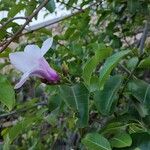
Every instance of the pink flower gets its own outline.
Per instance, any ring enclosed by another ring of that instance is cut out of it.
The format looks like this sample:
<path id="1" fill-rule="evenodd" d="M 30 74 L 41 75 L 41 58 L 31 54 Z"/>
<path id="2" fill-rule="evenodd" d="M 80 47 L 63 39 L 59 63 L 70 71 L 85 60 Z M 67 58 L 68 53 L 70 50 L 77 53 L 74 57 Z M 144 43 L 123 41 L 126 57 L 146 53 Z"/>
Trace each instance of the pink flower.
<path id="1" fill-rule="evenodd" d="M 45 58 L 43 57 L 50 48 L 52 45 L 53 40 L 54 39 L 50 38 L 45 41 L 44 41 L 42 46 L 41 49 L 36 45 L 27 45 L 24 50 L 24 52 L 20 52 L 10 53 L 9 56 L 11 64 L 16 67 L 16 68 L 22 72 L 23 72 L 23 74 L 20 81 L 15 85 L 15 89 L 17 89 L 21 87 L 26 81 L 30 76 L 35 76 L 45 80 L 49 83 L 52 84 L 58 83 L 60 79 L 59 76 L 55 70 L 51 68 Z"/>

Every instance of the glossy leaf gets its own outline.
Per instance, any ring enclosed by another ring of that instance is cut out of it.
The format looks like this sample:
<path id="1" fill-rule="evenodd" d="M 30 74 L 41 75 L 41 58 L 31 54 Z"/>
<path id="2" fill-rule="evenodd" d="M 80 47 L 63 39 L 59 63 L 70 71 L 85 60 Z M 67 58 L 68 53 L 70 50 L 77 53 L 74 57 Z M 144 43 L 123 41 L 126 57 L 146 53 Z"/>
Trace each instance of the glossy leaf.
<path id="1" fill-rule="evenodd" d="M 87 126 L 88 122 L 88 117 L 89 107 L 88 109 L 89 102 L 88 102 L 89 100 L 88 91 L 85 86 L 81 83 L 79 84 L 77 84 L 73 86 L 60 86 L 60 92 L 63 99 L 69 107 L 78 112 L 79 114 L 78 123 L 76 123 L 80 126 L 78 127 L 83 127 Z"/>
<path id="2" fill-rule="evenodd" d="M 110 77 L 110 78 L 106 83 L 103 89 L 103 90 L 96 91 L 94 94 L 94 98 L 95 104 L 97 108 L 98 111 L 104 115 L 109 115 L 112 111 L 113 113 L 114 108 L 114 104 L 116 103 L 118 96 L 118 94 L 117 93 L 121 85 L 122 81 L 122 76 L 117 75 L 115 76 Z"/>
<path id="3" fill-rule="evenodd" d="M 100 70 L 99 81 L 100 89 L 102 89 L 111 72 L 113 69 L 118 63 L 122 58 L 130 52 L 131 51 L 127 50 L 125 51 L 121 51 L 114 54 L 108 58 L 107 57 L 106 61 Z"/>
<path id="4" fill-rule="evenodd" d="M 97 133 L 90 133 L 86 135 L 86 136 L 82 141 L 82 143 L 86 146 L 88 150 L 111 150 L 111 147 L 109 142 L 106 138 L 101 135 Z"/>

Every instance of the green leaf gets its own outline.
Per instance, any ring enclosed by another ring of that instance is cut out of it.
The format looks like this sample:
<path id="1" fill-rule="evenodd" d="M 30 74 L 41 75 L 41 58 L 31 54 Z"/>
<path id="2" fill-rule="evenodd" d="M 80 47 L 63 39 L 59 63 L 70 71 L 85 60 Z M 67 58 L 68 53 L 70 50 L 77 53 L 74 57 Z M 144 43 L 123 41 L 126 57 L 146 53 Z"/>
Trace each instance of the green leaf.
<path id="1" fill-rule="evenodd" d="M 120 122 L 113 122 L 108 124 L 101 130 L 101 134 L 103 134 L 103 135 L 112 133 L 113 134 L 119 131 L 124 131 L 128 125 L 124 124 Z"/>
<path id="2" fill-rule="evenodd" d="M 49 1 L 45 7 L 50 13 L 54 12 L 55 8 L 56 8 L 55 3 L 55 1 L 53 0 L 49 0 Z M 44 2 L 42 1 L 44 0 L 39 0 L 40 3 Z"/>
<path id="3" fill-rule="evenodd" d="M 106 138 L 105 138 L 101 135 L 97 133 L 90 133 L 86 135 L 86 136 L 82 141 L 82 143 L 86 146 L 88 150 L 111 150 L 111 148 L 110 144 Z"/>
<path id="4" fill-rule="evenodd" d="M 77 84 L 73 86 L 65 86 L 67 85 L 60 86 L 60 92 L 63 99 L 69 107 L 70 107 L 74 110 L 76 110 L 79 114 L 78 123 L 79 127 L 83 127 L 87 126 L 88 122 L 88 111 L 89 113 L 88 104 L 89 106 L 88 101 L 89 97 L 88 95 L 88 91 L 85 86 L 81 83 L 79 84 Z"/>
<path id="5" fill-rule="evenodd" d="M 123 51 L 117 52 L 117 53 L 113 55 L 108 58 L 107 59 L 106 61 L 100 70 L 100 74 L 99 81 L 100 89 L 102 89 L 111 72 L 112 70 L 118 63 L 122 58 L 130 52 L 129 50 L 125 50 L 127 51 Z"/>
<path id="6" fill-rule="evenodd" d="M 7 77 L 5 77 L 1 75 L 0 76 L 0 87 L 3 87 L 1 88 L 0 89 L 0 102 L 1 102 L 8 107 L 9 111 L 10 110 L 14 107 L 15 103 L 15 93 L 13 88 L 9 82 L 6 78 Z"/>
<path id="7" fill-rule="evenodd" d="M 126 133 L 118 133 L 120 134 L 116 134 L 110 141 L 112 147 L 121 148 L 131 146 L 132 142 L 132 139 L 130 135 Z"/>
<path id="8" fill-rule="evenodd" d="M 118 96 L 118 94 L 117 93 L 121 85 L 122 81 L 122 76 L 118 75 L 117 75 L 110 77 L 110 78 L 106 83 L 103 89 L 103 90 L 96 91 L 94 94 L 94 98 L 95 104 L 97 108 L 98 111 L 104 115 L 109 115 L 114 109 L 114 104 L 116 103 Z"/>
<path id="9" fill-rule="evenodd" d="M 150 67 L 150 57 L 146 57 L 148 58 L 143 59 L 139 65 L 138 67 L 140 68 L 149 69 Z"/>
<path id="10" fill-rule="evenodd" d="M 28 2 L 28 7 L 26 7 L 25 15 L 28 16 L 32 14 L 36 8 L 37 2 L 33 0 L 32 0 Z"/>
<path id="11" fill-rule="evenodd" d="M 131 70 L 133 70 L 137 64 L 138 62 L 138 57 L 132 57 L 132 58 L 128 60 L 127 64 L 127 68 Z"/>
<path id="12" fill-rule="evenodd" d="M 86 63 L 83 70 L 83 77 L 85 81 L 86 84 L 89 85 L 90 85 L 90 82 L 93 71 L 96 69 L 96 66 L 111 54 L 112 50 L 111 48 L 106 48 L 104 45 L 100 44 L 102 45 L 98 45 L 97 49 L 94 56 L 86 62 Z"/>
<path id="13" fill-rule="evenodd" d="M 19 12 L 25 8 L 25 5 L 21 3 L 19 3 L 17 4 L 12 7 L 11 8 L 8 13 L 8 17 L 11 18 L 18 14 Z"/>
<path id="14" fill-rule="evenodd" d="M 136 80 L 132 80 L 128 85 L 128 88 L 131 93 L 131 95 L 135 97 L 138 101 L 149 107 L 150 103 L 150 84 L 149 84 L 144 81 L 137 79 Z"/>
<path id="15" fill-rule="evenodd" d="M 145 132 L 146 133 L 136 133 L 131 135 L 132 139 L 132 146 L 128 148 L 124 148 L 124 149 L 122 147 L 122 150 L 148 150 L 150 149 L 150 134 L 149 134 Z"/>
<path id="16" fill-rule="evenodd" d="M 60 107 L 61 103 L 61 96 L 57 94 L 53 94 L 55 95 L 51 95 L 48 102 L 49 102 L 48 105 L 49 111 L 52 111 L 59 107 Z"/>

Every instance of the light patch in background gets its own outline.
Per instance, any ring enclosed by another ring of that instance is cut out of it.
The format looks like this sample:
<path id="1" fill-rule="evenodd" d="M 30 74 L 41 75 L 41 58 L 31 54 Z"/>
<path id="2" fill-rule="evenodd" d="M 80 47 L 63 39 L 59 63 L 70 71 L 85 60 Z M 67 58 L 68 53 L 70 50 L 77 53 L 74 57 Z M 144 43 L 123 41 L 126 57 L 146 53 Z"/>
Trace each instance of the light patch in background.
<path id="1" fill-rule="evenodd" d="M 32 22 L 30 22 L 29 26 L 35 25 L 41 23 L 45 21 L 52 20 L 59 17 L 65 16 L 71 13 L 70 12 L 70 11 L 67 10 L 63 7 L 65 6 L 63 6 L 58 3 L 56 3 L 56 7 L 55 12 L 51 13 L 49 12 L 44 8 L 40 11 L 38 15 L 37 20 L 33 19 L 32 18 Z M 0 14 L 0 20 L 6 17 L 7 17 L 8 12 L 6 11 L 1 11 Z M 25 20 L 21 19 L 16 20 L 13 22 L 19 23 L 17 24 L 21 24 L 20 25 L 25 23 Z M 21 12 L 19 13 L 14 17 L 19 17 L 24 16 L 24 12 Z M 46 12 L 48 15 L 45 16 Z"/>

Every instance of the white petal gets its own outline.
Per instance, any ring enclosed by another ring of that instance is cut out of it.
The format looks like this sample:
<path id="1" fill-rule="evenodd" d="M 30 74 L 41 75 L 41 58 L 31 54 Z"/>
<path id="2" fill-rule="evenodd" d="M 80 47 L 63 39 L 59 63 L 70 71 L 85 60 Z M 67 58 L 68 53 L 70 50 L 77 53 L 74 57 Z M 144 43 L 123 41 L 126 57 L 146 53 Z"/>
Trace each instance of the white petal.
<path id="1" fill-rule="evenodd" d="M 23 74 L 19 82 L 15 85 L 14 89 L 17 89 L 21 87 L 26 81 L 29 77 L 30 73 L 28 72 L 24 74 Z"/>
<path id="2" fill-rule="evenodd" d="M 41 49 L 42 56 L 44 56 L 48 50 L 49 50 L 52 45 L 53 41 L 53 38 L 48 38 L 48 39 L 44 41 L 42 46 Z"/>
<path id="3" fill-rule="evenodd" d="M 40 58 L 42 55 L 40 48 L 36 45 L 27 45 L 25 48 L 24 52 L 30 56 L 30 57 L 35 58 Z"/>
<path id="4" fill-rule="evenodd" d="M 31 70 L 37 65 L 38 65 L 36 60 L 31 57 L 27 54 L 23 52 L 17 52 L 13 53 L 10 53 L 9 56 L 11 64 L 15 66 L 17 69 L 25 73 L 26 71 L 30 71 Z"/>

